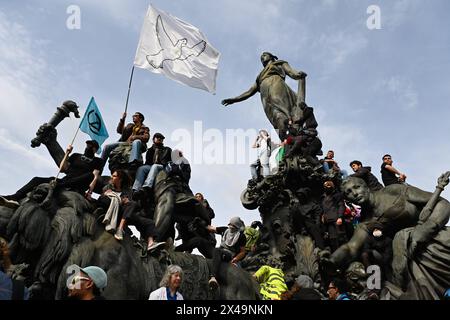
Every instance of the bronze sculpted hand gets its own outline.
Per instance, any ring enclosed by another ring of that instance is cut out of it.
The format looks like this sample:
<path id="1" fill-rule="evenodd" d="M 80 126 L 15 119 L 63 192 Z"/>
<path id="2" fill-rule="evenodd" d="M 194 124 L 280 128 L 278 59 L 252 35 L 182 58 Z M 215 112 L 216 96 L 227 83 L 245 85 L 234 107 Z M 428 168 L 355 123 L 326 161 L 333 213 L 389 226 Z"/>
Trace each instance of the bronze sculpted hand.
<path id="1" fill-rule="evenodd" d="M 304 72 L 300 71 L 298 77 L 299 75 L 299 79 L 303 79 L 307 77 L 307 74 Z"/>
<path id="2" fill-rule="evenodd" d="M 441 175 L 438 179 L 438 186 L 436 187 L 443 189 L 449 184 L 450 171 Z"/>
<path id="3" fill-rule="evenodd" d="M 227 106 L 232 104 L 236 102 L 235 99 L 231 98 L 227 99 L 222 100 L 222 105 Z"/>

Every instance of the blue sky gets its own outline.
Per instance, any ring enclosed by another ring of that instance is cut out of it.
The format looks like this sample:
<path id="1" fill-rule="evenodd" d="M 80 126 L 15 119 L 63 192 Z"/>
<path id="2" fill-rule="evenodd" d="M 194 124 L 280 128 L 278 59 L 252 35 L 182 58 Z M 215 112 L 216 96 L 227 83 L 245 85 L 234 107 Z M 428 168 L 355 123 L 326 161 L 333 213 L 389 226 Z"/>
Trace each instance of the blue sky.
<path id="1" fill-rule="evenodd" d="M 262 67 L 259 60 L 261 52 L 270 51 L 295 68 L 307 72 L 307 103 L 315 109 L 324 151 L 334 149 L 341 167 L 350 170 L 348 163 L 356 158 L 371 166 L 378 177 L 382 154 L 392 153 L 395 166 L 408 175 L 407 182 L 433 192 L 438 175 L 450 169 L 449 139 L 450 135 L 448 102 L 450 98 L 450 22 L 447 16 L 450 9 L 450 3 L 445 0 L 424 1 L 410 0 L 385 1 L 341 0 L 202 1 L 198 0 L 170 1 L 155 0 L 151 2 L 154 6 L 198 27 L 220 53 L 216 95 L 181 85 L 162 76 L 140 69 L 135 71 L 128 112 L 140 111 L 145 114 L 152 133 L 161 132 L 167 136 L 166 145 L 176 145 L 171 134 L 181 128 L 193 133 L 194 121 L 202 121 L 203 129 L 244 129 L 271 128 L 262 108 L 258 94 L 247 101 L 225 108 L 219 103 L 222 99 L 240 94 L 251 86 Z M 76 101 L 84 112 L 91 96 L 95 97 L 110 132 L 109 142 L 117 140 L 115 127 L 124 107 L 129 77 L 143 19 L 150 1 L 95 0 L 69 1 L 0 1 L 0 162 L 0 194 L 12 193 L 34 176 L 53 176 L 57 170 L 45 148 L 32 149 L 29 144 L 39 126 L 47 121 L 62 102 L 68 99 Z M 258 218 L 258 212 L 245 210 L 238 199 L 250 176 L 248 164 L 204 164 L 193 164 L 191 186 L 193 192 L 203 192 L 216 212 L 215 225 L 225 225 L 231 216 L 241 216 L 247 224 Z M 79 123 L 72 118 L 63 122 L 58 128 L 60 144 L 65 146 L 69 143 Z M 381 30 L 369 30 L 366 25 L 368 5 L 377 4 L 381 10 Z M 66 26 L 68 5 L 78 5 L 81 10 L 81 30 L 69 30 Z M 87 136 L 81 132 L 75 143 L 75 151 L 82 151 Z M 240 153 L 248 155 L 248 163 L 257 155 L 248 145 Z M 185 150 L 186 158 L 193 159 L 196 150 Z M 296 90 L 296 82 L 288 80 L 289 84 Z M 449 190 L 443 195 L 449 198 Z"/>

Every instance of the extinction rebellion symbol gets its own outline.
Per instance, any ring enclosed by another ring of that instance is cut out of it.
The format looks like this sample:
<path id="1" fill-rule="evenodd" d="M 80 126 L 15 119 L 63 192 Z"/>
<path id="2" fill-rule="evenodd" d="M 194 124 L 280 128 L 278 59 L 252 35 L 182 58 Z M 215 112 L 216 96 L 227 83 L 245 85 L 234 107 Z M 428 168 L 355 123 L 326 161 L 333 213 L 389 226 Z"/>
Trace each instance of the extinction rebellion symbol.
<path id="1" fill-rule="evenodd" d="M 91 110 L 88 114 L 88 121 L 89 127 L 92 132 L 96 134 L 99 134 L 102 127 L 101 119 L 100 119 L 99 115 L 94 111 L 96 110 Z"/>

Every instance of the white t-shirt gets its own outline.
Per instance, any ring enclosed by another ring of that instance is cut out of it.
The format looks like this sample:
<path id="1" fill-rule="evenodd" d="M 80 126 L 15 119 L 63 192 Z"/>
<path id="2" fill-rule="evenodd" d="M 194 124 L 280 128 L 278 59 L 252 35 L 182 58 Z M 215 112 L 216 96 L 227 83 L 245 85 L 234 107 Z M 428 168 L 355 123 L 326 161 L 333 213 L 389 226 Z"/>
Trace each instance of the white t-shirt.
<path id="1" fill-rule="evenodd" d="M 167 298 L 166 287 L 162 287 L 150 293 L 149 300 L 168 300 Z M 177 291 L 176 294 L 177 300 L 184 300 L 182 295 Z"/>
<path id="2" fill-rule="evenodd" d="M 258 159 L 263 163 L 268 163 L 269 161 L 268 151 L 268 147 L 267 140 L 263 139 L 261 139 L 258 143 L 259 146 L 257 151 Z"/>

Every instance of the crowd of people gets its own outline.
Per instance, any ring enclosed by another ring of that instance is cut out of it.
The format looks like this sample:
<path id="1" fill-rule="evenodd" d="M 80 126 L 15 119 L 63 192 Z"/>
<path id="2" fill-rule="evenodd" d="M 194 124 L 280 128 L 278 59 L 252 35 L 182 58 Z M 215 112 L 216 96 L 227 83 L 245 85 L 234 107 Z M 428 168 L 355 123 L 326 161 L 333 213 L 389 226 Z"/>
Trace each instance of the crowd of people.
<path id="1" fill-rule="evenodd" d="M 164 144 L 164 135 L 156 132 L 152 138 L 152 145 L 147 148 L 151 130 L 144 125 L 145 117 L 137 111 L 133 116 L 133 122 L 125 125 L 126 113 L 119 121 L 117 132 L 121 135 L 119 141 L 104 146 L 101 157 L 94 156 L 100 147 L 95 140 L 88 140 L 83 154 L 75 153 L 61 162 L 60 169 L 66 176 L 60 179 L 36 177 L 12 195 L 0 197 L 0 204 L 14 208 L 35 188 L 42 183 L 49 183 L 55 191 L 67 189 L 81 193 L 97 206 L 96 215 L 101 217 L 106 231 L 112 233 L 117 241 L 122 241 L 129 231 L 127 226 L 134 225 L 147 243 L 147 249 L 150 254 L 167 242 L 156 230 L 152 209 L 148 206 L 154 199 L 155 182 L 160 171 L 176 175 L 188 185 L 191 173 L 190 165 L 180 150 L 173 150 Z M 178 238 L 182 243 L 176 247 L 176 251 L 187 252 L 197 249 L 207 259 L 210 273 L 209 285 L 213 290 L 220 286 L 217 276 L 221 263 L 226 262 L 238 268 L 245 257 L 253 254 L 266 246 L 262 224 L 259 220 L 246 227 L 240 216 L 231 218 L 227 226 L 217 227 L 211 223 L 216 214 L 202 193 L 196 193 L 194 197 L 203 210 L 207 213 L 207 218 L 199 217 L 177 222 Z M 331 179 L 323 182 L 323 193 L 320 203 L 311 203 L 309 199 L 308 187 L 298 191 L 299 204 L 293 210 L 293 227 L 298 233 L 305 232 L 310 235 L 320 249 L 332 252 L 351 238 L 362 214 L 360 207 L 344 199 L 343 194 Z M 318 300 L 327 298 L 313 286 L 312 278 L 301 274 L 290 289 L 286 285 L 282 268 L 278 266 L 263 265 L 252 275 L 260 284 L 260 294 L 266 300 Z M 348 175 L 347 171 L 340 168 L 334 157 L 334 150 L 329 150 L 324 158 L 316 161 L 317 145 L 311 153 L 307 150 L 315 140 L 317 123 L 311 110 L 306 109 L 305 114 L 311 113 L 308 129 L 289 142 L 289 134 L 283 143 L 292 145 L 285 157 L 289 157 L 297 149 L 304 149 L 303 153 L 311 157 L 310 162 L 316 170 L 320 169 L 326 174 L 333 172 L 345 179 Z M 101 292 L 107 285 L 107 276 L 104 270 L 96 266 L 83 267 L 73 279 L 68 289 L 68 297 L 85 300 L 102 299 Z M 392 257 L 392 240 L 383 234 L 383 225 L 375 224 L 372 228 L 370 238 L 365 244 L 359 260 L 367 267 L 374 264 L 379 265 L 385 273 L 389 273 L 389 262 Z M 167 269 L 158 289 L 150 293 L 149 300 L 182 300 L 183 296 L 179 291 L 184 276 L 181 267 L 172 264 Z M 7 274 L 10 263 L 6 241 L 1 238 L 2 268 L 0 274 L 2 283 L 0 295 L 3 299 L 28 299 L 28 291 L 20 281 L 12 280 Z M 260 130 L 253 147 L 258 149 L 258 159 L 250 165 L 252 178 L 257 179 L 270 175 L 269 160 L 273 145 L 267 130 Z M 106 163 L 114 150 L 122 145 L 131 147 L 127 168 L 112 170 L 109 183 L 99 188 L 99 179 Z M 382 157 L 381 174 L 384 186 L 405 182 L 407 176 L 394 167 L 391 155 L 387 154 Z M 354 160 L 350 164 L 354 176 L 363 179 L 372 192 L 384 187 L 371 172 L 371 167 L 363 166 L 362 161 Z M 350 300 L 343 280 L 335 278 L 330 281 L 327 288 L 328 300 Z M 221 235 L 220 244 L 216 247 L 216 234 Z M 68 154 L 73 153 L 70 144 L 67 149 Z M 99 193 L 97 200 L 92 197 L 93 193 Z"/>

